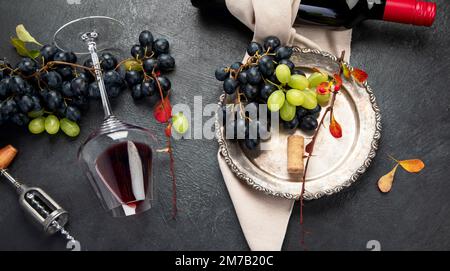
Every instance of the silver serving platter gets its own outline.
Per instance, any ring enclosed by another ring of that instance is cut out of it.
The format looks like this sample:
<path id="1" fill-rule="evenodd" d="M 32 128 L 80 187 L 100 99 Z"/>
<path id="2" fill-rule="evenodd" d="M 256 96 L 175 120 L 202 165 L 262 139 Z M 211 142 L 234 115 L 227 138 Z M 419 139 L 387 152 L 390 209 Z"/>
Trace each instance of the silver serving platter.
<path id="1" fill-rule="evenodd" d="M 317 139 L 314 152 L 310 162 L 306 178 L 304 199 L 309 200 L 336 193 L 351 185 L 367 170 L 376 154 L 381 133 L 381 115 L 373 91 L 366 82 L 363 86 L 344 80 L 344 86 L 336 100 L 334 111 L 337 120 L 343 128 L 343 136 L 339 139 L 332 138 L 328 130 L 329 116 L 325 121 Z M 220 152 L 233 173 L 240 179 L 255 189 L 274 196 L 290 199 L 299 199 L 302 185 L 300 181 L 301 176 L 290 175 L 287 171 L 287 138 L 292 132 L 280 130 L 279 135 L 271 137 L 265 144 L 269 144 L 271 151 L 258 150 L 250 151 L 235 141 L 225 139 L 223 128 L 216 120 L 216 129 Z M 316 50 L 295 48 L 294 53 L 291 60 L 297 65 L 311 68 L 315 67 L 332 74 L 337 73 L 339 66 L 337 57 L 328 53 Z M 295 133 L 305 136 L 305 145 L 309 142 L 312 135 L 296 129 Z M 219 104 L 223 104 L 223 95 Z"/>

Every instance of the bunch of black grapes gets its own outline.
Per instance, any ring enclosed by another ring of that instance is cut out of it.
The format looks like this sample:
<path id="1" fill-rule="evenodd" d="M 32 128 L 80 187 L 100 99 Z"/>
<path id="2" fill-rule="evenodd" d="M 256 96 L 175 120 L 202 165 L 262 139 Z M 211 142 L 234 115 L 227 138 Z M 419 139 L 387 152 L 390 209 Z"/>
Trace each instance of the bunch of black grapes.
<path id="1" fill-rule="evenodd" d="M 275 70 L 278 65 L 283 64 L 287 65 L 290 69 L 292 73 L 303 73 L 299 70 L 296 70 L 294 64 L 290 59 L 293 52 L 292 47 L 282 46 L 278 37 L 270 36 L 264 39 L 263 44 L 256 42 L 251 42 L 247 48 L 247 53 L 249 56 L 247 63 L 236 62 L 228 67 L 221 67 L 215 71 L 216 80 L 223 81 L 223 89 L 226 94 L 231 95 L 240 95 L 239 101 L 246 103 L 253 103 L 257 106 L 259 104 L 266 104 L 269 97 L 277 88 L 280 83 L 275 74 Z M 243 129 L 250 126 L 253 120 L 238 115 L 237 121 L 225 119 L 225 126 L 236 125 L 236 129 Z M 255 149 L 259 143 L 259 138 L 254 139 L 246 138 L 245 145 L 250 149 Z"/>
<path id="2" fill-rule="evenodd" d="M 77 64 L 77 56 L 72 52 L 65 52 L 52 45 L 44 45 L 40 50 L 40 55 L 35 59 L 23 57 L 14 69 L 6 62 L 0 63 L 0 123 L 11 122 L 21 126 L 27 125 L 31 118 L 39 117 L 44 114 L 53 114 L 74 122 L 79 122 L 81 118 L 81 110 L 88 109 L 88 97 L 100 97 L 100 92 L 94 76 L 93 69 L 87 69 L 73 64 Z M 100 57 L 101 66 L 104 71 L 104 78 L 109 97 L 117 97 L 125 85 L 122 76 L 114 70 L 117 64 L 117 59 L 111 53 L 103 53 Z M 93 68 L 91 59 L 84 62 L 87 68 Z"/>
<path id="3" fill-rule="evenodd" d="M 259 104 L 255 102 L 251 102 L 243 107 L 239 105 L 224 105 L 219 115 L 222 119 L 227 139 L 234 139 L 243 143 L 246 148 L 250 150 L 256 149 L 260 143 L 261 140 L 270 139 L 270 133 L 268 128 L 269 118 L 260 119 Z"/>
<path id="4" fill-rule="evenodd" d="M 27 127 L 31 120 L 45 116 L 55 116 L 76 123 L 81 120 L 82 111 L 89 108 L 89 98 L 100 99 L 100 90 L 96 79 L 92 59 L 87 59 L 82 66 L 77 64 L 77 56 L 72 52 L 65 52 L 52 45 L 44 45 L 40 50 L 40 55 L 34 59 L 25 57 L 14 67 L 5 61 L 0 61 L 0 125 L 8 122 Z M 134 45 L 131 49 L 131 53 L 139 69 L 124 70 L 119 65 L 118 58 L 111 53 L 105 52 L 100 55 L 99 60 L 108 97 L 116 99 L 125 88 L 130 87 L 132 98 L 137 99 L 159 93 L 159 85 L 165 96 L 171 88 L 171 81 L 160 73 L 174 70 L 175 60 L 169 53 L 169 43 L 165 38 L 154 39 L 152 33 L 148 31 L 142 31 L 139 36 L 139 45 Z M 40 128 L 30 124 L 29 130 L 34 133 L 42 132 Z"/>
<path id="5" fill-rule="evenodd" d="M 126 71 L 125 76 L 126 81 L 131 90 L 131 94 L 134 99 L 140 99 L 144 97 L 151 96 L 155 94 L 160 95 L 159 88 L 160 85 L 163 96 L 166 96 L 171 88 L 171 81 L 165 76 L 161 74 L 164 72 L 169 72 L 175 69 L 175 60 L 169 53 L 169 43 L 167 39 L 161 38 L 155 39 L 150 31 L 142 31 L 139 36 L 139 43 L 131 47 L 131 56 L 139 63 L 141 68 Z"/>

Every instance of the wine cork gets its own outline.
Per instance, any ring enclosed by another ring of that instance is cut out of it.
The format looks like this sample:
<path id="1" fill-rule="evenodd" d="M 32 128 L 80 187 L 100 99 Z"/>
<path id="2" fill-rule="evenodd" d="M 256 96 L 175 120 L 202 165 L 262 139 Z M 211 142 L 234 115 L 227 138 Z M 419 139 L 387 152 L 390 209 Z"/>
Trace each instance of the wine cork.
<path id="1" fill-rule="evenodd" d="M 288 144 L 287 148 L 288 152 L 288 173 L 295 174 L 302 174 L 304 170 L 303 155 L 304 157 L 304 137 L 300 135 L 292 135 L 288 137 Z"/>
<path id="2" fill-rule="evenodd" d="M 7 146 L 0 149 L 0 169 L 6 169 L 11 163 L 14 159 L 17 153 L 17 149 L 16 149 L 11 145 L 7 145 Z"/>

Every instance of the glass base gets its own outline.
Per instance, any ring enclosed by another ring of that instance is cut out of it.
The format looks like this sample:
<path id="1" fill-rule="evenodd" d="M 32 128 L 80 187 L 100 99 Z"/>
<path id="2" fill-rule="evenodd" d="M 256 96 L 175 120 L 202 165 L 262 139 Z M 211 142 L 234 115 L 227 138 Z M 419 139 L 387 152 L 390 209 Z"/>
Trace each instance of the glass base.
<path id="1" fill-rule="evenodd" d="M 124 26 L 122 22 L 112 18 L 104 16 L 91 16 L 89 17 L 79 18 L 68 23 L 58 29 L 54 35 L 54 40 L 55 46 L 64 51 L 72 51 L 77 54 L 89 54 L 89 51 L 85 41 L 82 36 L 87 33 L 95 33 L 98 35 L 95 39 L 97 50 L 100 51 L 112 48 L 115 43 L 120 40 L 124 30 Z"/>

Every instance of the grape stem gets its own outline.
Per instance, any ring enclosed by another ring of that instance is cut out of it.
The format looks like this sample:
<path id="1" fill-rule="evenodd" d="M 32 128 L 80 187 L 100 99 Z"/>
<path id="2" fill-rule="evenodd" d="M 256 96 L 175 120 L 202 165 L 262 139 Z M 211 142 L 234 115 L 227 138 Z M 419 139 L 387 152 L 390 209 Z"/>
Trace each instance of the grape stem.
<path id="1" fill-rule="evenodd" d="M 170 163 L 170 172 L 172 180 L 172 218 L 175 219 L 177 215 L 178 211 L 177 204 L 177 188 L 175 171 L 174 164 L 175 159 L 174 158 L 170 135 L 166 134 L 167 138 L 167 152 L 169 153 Z M 164 96 L 160 82 L 157 79 L 157 75 L 153 70 L 151 76 L 153 78 L 156 83 L 158 90 L 160 95 L 162 108 L 165 113 L 167 113 L 166 109 L 165 108 Z M 169 123 L 169 118 L 166 123 Z M 171 94 L 169 93 L 166 95 L 168 96 Z"/>
<path id="2" fill-rule="evenodd" d="M 82 69 L 87 70 L 94 76 L 95 76 L 95 68 L 92 68 L 81 65 L 76 64 L 62 61 L 49 61 L 39 69 L 39 70 L 32 74 L 27 76 L 20 74 L 24 79 L 29 79 L 35 77 L 37 80 L 38 86 L 41 90 L 42 88 L 40 84 L 42 80 L 39 78 L 39 74 L 44 71 L 47 72 L 50 67 L 54 64 L 66 65 L 69 66 Z M 11 72 L 16 74 L 17 70 L 13 70 L 8 67 L 8 68 L 13 71 Z"/>
<path id="3" fill-rule="evenodd" d="M 277 87 L 278 87 L 279 90 L 281 90 L 285 91 L 282 85 L 279 85 L 267 79 L 264 80 Z"/>
<path id="4" fill-rule="evenodd" d="M 318 127 L 315 131 L 313 135 L 310 143 L 306 146 L 308 154 L 307 156 L 303 174 L 301 179 L 302 187 L 300 197 L 300 223 L 303 227 L 304 222 L 303 215 L 304 197 L 305 189 L 306 177 L 309 164 L 310 160 L 313 155 L 314 148 L 320 129 L 324 122 L 325 118 L 329 113 L 332 115 L 335 102 L 338 91 L 333 91 L 331 100 L 330 105 L 326 110 L 319 122 Z M 340 58 L 338 60 L 339 64 L 339 69 L 338 74 L 342 73 L 342 64 L 345 55 L 345 51 L 342 51 Z M 302 234 L 301 243 L 304 244 L 304 238 L 305 232 L 303 228 Z"/>
<path id="5" fill-rule="evenodd" d="M 92 68 L 77 64 L 73 63 L 66 62 L 62 61 L 49 61 L 51 62 L 47 62 L 47 63 L 41 70 L 45 67 L 50 67 L 54 64 L 66 65 L 71 66 L 77 68 L 86 69 L 84 70 L 94 71 L 95 69 L 96 68 Z"/>
<path id="6" fill-rule="evenodd" d="M 237 78 L 240 72 L 246 68 L 258 65 L 259 59 L 264 56 L 267 55 L 275 55 L 269 53 L 271 48 L 269 47 L 266 52 L 262 55 L 261 55 L 257 52 L 252 56 L 248 57 L 246 63 L 241 65 L 237 71 L 236 70 L 232 70 L 228 68 L 229 69 L 234 80 L 237 80 Z M 234 103 L 234 104 L 238 104 L 240 108 L 240 117 L 252 121 L 251 119 L 245 116 L 244 111 L 244 110 L 241 99 L 241 95 L 245 97 L 246 99 L 246 97 L 241 91 L 239 87 L 236 91 L 237 93 Z M 280 89 L 282 87 L 268 80 L 267 81 L 276 86 Z M 228 98 L 226 94 L 225 99 Z"/>

